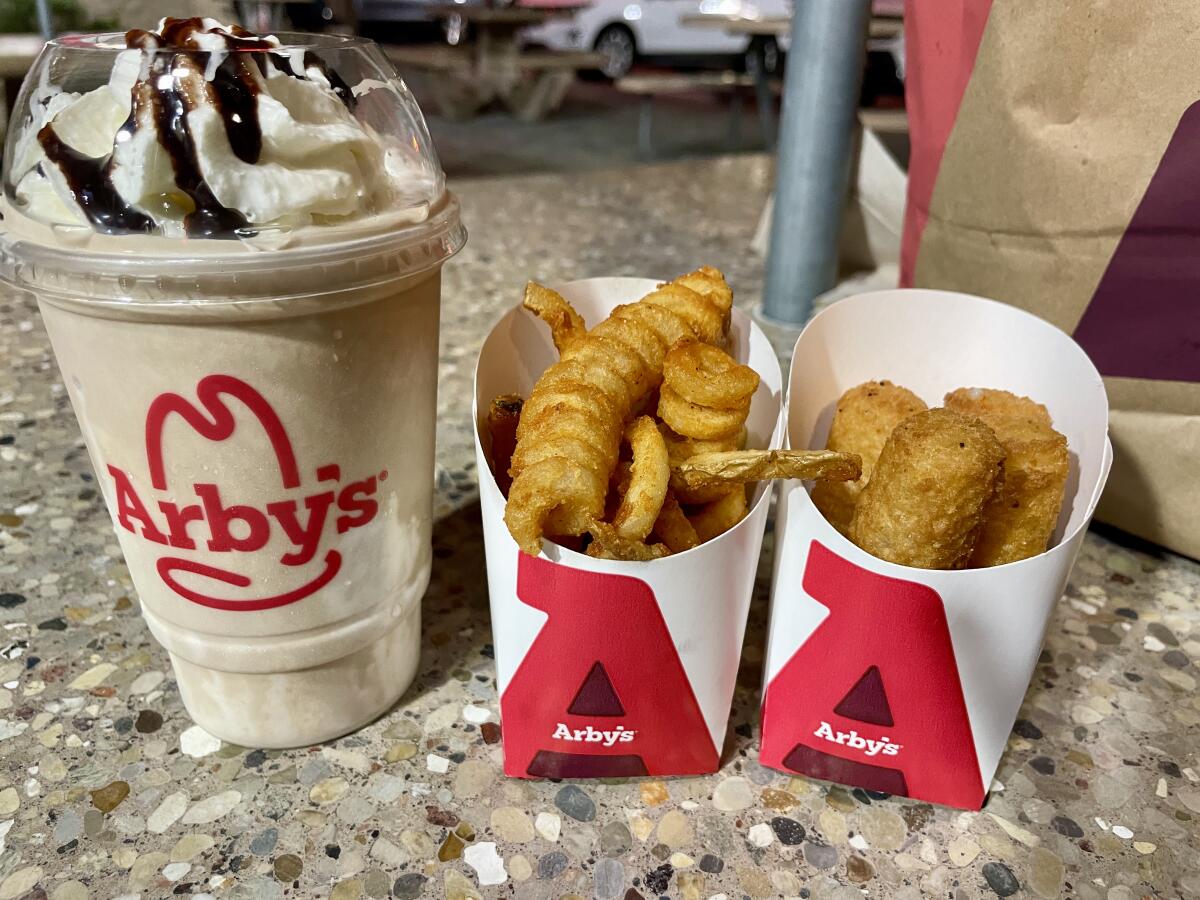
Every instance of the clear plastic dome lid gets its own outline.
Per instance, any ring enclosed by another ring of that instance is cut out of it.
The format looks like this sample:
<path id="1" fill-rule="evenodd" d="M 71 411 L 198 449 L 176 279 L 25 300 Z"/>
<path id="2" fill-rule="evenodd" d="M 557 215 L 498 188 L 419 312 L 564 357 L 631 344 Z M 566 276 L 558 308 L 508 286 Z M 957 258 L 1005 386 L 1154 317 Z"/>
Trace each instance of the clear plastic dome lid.
<path id="1" fill-rule="evenodd" d="M 25 81 L 15 107 L 3 160 L 4 229 L 40 244 L 39 233 L 52 234 L 54 241 L 109 253 L 130 242 L 133 235 L 177 241 L 220 241 L 231 251 L 238 243 L 258 249 L 324 242 L 386 229 L 401 231 L 447 219 L 445 179 L 416 100 L 374 43 L 360 38 L 305 34 L 258 35 L 210 19 L 163 19 L 153 31 L 62 38 L 48 43 Z M 459 231 L 456 208 L 442 227 Z M 447 246 L 461 245 L 461 237 L 450 237 Z"/>

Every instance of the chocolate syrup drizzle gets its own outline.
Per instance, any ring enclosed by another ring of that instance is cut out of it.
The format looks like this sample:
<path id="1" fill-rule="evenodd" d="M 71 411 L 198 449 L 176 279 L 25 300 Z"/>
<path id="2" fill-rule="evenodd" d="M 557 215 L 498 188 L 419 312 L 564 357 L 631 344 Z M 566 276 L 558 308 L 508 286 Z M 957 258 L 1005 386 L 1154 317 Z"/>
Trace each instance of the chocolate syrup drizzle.
<path id="1" fill-rule="evenodd" d="M 146 233 L 152 231 L 155 223 L 152 219 L 126 203 L 113 185 L 110 178 L 110 155 L 98 158 L 90 158 L 67 145 L 59 138 L 52 125 L 48 124 L 39 129 L 38 140 L 48 160 L 57 166 L 63 175 L 69 191 L 95 228 L 105 233 Z"/>
<path id="2" fill-rule="evenodd" d="M 274 45 L 235 24 L 228 32 L 207 30 L 201 18 L 167 19 L 160 33 L 135 28 L 125 34 L 128 49 L 178 51 L 153 54 L 148 78 L 134 86 L 130 116 L 118 131 L 131 135 L 148 120 L 153 121 L 161 144 L 171 162 L 177 188 L 191 200 L 194 208 L 183 220 L 187 236 L 229 239 L 246 233 L 248 222 L 239 211 L 221 205 L 203 178 L 187 114 L 197 104 L 186 83 L 195 79 L 175 77 L 179 68 L 202 74 L 212 52 L 202 48 L 198 33 L 221 38 L 228 54 L 218 65 L 206 85 L 212 105 L 221 116 L 232 151 L 242 162 L 257 163 L 263 147 L 257 100 L 260 88 L 248 61 L 252 58 L 265 78 L 268 57 L 280 73 L 305 80 L 306 76 L 293 71 L 289 57 L 277 52 Z M 125 201 L 112 183 L 113 153 L 92 159 L 67 146 L 58 136 L 51 123 L 39 129 L 38 140 L 49 161 L 59 168 L 74 199 L 94 228 L 106 234 L 153 231 L 155 221 Z M 313 51 L 305 51 L 303 69 L 317 68 L 349 110 L 353 110 L 356 101 L 348 84 Z"/>

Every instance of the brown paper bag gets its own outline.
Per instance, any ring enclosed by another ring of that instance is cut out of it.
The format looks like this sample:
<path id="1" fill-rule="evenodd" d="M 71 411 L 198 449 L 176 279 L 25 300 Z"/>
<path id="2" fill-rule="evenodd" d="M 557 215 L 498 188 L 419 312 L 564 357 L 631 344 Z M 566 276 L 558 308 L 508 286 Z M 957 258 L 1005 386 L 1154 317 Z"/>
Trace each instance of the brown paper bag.
<path id="1" fill-rule="evenodd" d="M 1110 430 L 1116 458 L 1097 518 L 1189 556 L 1200 557 L 1200 102 L 1200 6 L 1190 0 L 1056 0 L 1053 4 L 995 0 L 986 11 L 986 23 L 968 79 L 925 210 L 910 186 L 910 215 L 927 216 L 911 278 L 914 285 L 952 289 L 1000 299 L 1042 316 L 1075 336 L 1105 377 L 1112 409 Z M 914 158 L 920 136 L 914 126 Z M 955 0 L 961 11 L 971 0 Z"/>

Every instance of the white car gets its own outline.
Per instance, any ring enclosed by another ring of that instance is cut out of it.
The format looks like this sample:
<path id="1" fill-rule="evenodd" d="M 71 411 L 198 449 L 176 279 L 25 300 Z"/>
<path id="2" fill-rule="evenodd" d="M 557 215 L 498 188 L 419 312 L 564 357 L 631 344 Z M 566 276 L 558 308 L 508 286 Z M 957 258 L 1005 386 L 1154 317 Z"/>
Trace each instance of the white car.
<path id="1" fill-rule="evenodd" d="M 684 17 L 703 15 L 718 17 L 772 18 L 792 15 L 792 0 L 596 0 L 569 18 L 555 19 L 524 32 L 527 42 L 558 50 L 593 50 L 605 55 L 604 75 L 616 79 L 627 74 L 636 59 L 656 57 L 675 61 L 734 62 L 743 64 L 751 72 L 760 64 L 772 71 L 778 66 L 780 47 L 774 38 L 736 35 L 718 27 L 701 27 L 680 24 Z"/>

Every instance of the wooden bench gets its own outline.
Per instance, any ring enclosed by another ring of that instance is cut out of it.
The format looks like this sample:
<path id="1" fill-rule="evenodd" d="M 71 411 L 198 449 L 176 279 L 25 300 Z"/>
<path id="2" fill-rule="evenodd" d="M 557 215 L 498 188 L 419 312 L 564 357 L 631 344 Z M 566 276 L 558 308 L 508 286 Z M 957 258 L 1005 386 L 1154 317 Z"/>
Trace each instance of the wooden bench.
<path id="1" fill-rule="evenodd" d="M 541 70 L 568 69 L 575 71 L 601 69 L 605 61 L 604 54 L 586 51 L 570 51 L 528 50 L 521 53 L 520 60 L 522 67 Z"/>
<path id="2" fill-rule="evenodd" d="M 498 99 L 522 122 L 538 121 L 560 106 L 578 71 L 601 68 L 604 59 L 601 54 L 586 52 L 558 52 L 545 50 L 515 51 L 507 53 L 480 51 L 477 44 L 459 46 L 439 45 L 387 46 L 383 50 L 400 69 L 413 68 L 445 76 L 431 79 L 429 87 L 440 113 L 450 119 L 469 119 L 491 100 Z"/>
<path id="3" fill-rule="evenodd" d="M 653 106 L 655 98 L 662 95 L 679 94 L 697 91 L 706 91 L 729 94 L 730 100 L 729 142 L 736 145 L 739 135 L 742 102 L 745 94 L 756 86 L 754 77 L 748 74 L 726 71 L 722 72 L 673 73 L 624 76 L 615 82 L 616 90 L 641 97 L 637 138 L 639 153 L 645 157 L 653 154 Z"/>
<path id="4" fill-rule="evenodd" d="M 386 56 L 399 67 L 409 67 L 432 71 L 443 72 L 469 71 L 472 62 L 470 54 L 465 47 L 442 44 L 430 44 L 428 45 L 384 45 L 382 48 Z"/>
<path id="5" fill-rule="evenodd" d="M 538 121 L 560 107 L 579 71 L 588 70 L 599 70 L 606 60 L 602 54 L 586 52 L 523 51 L 518 63 L 524 72 L 531 73 L 532 77 L 522 82 L 506 101 L 518 120 L 524 122 Z"/>

